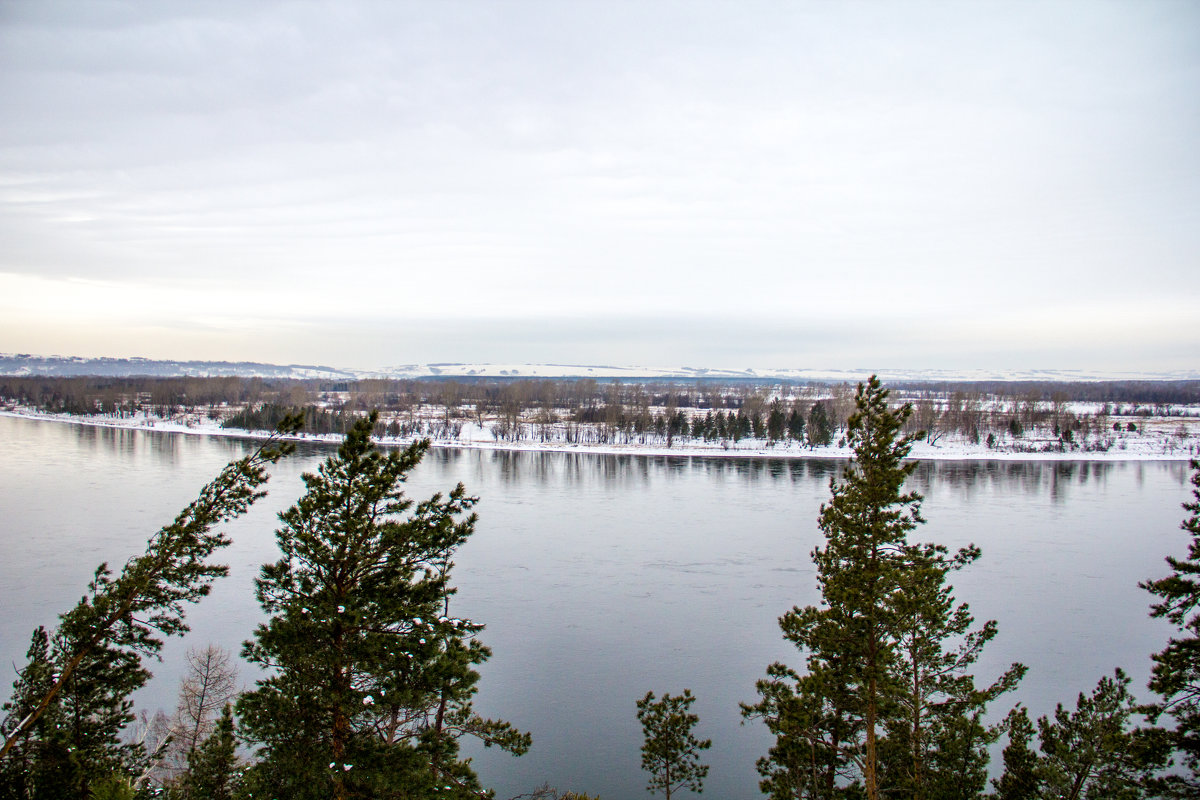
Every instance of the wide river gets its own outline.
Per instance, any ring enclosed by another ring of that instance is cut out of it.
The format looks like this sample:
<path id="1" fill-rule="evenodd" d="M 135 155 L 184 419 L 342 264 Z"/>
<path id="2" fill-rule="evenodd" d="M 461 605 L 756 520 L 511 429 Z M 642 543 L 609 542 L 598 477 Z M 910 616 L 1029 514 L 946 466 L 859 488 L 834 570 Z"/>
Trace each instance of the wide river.
<path id="1" fill-rule="evenodd" d="M 699 736 L 713 739 L 705 797 L 759 797 L 754 762 L 769 746 L 762 723 L 741 724 L 737 703 L 755 700 L 754 683 L 772 660 L 802 666 L 802 659 L 779 636 L 776 618 L 790 607 L 818 602 L 810 551 L 823 540 L 815 521 L 838 462 L 645 457 L 434 450 L 412 475 L 407 492 L 418 499 L 461 482 L 480 499 L 478 529 L 456 558 L 454 613 L 487 624 L 481 638 L 495 653 L 484 667 L 477 707 L 486 716 L 501 717 L 534 734 L 533 750 L 521 759 L 474 747 L 476 769 L 502 800 L 548 784 L 616 800 L 645 797 L 634 702 L 648 691 L 677 693 L 686 687 L 698 696 Z M 1018 659 L 1031 669 L 1019 690 L 995 706 L 997 719 L 1018 699 L 1041 716 L 1121 665 L 1144 688 L 1152 653 L 1162 648 L 1170 629 L 1146 616 L 1149 598 L 1137 583 L 1165 573 L 1164 556 L 1187 551 L 1180 504 L 1190 497 L 1186 462 L 975 462 L 923 462 L 912 482 L 925 496 L 919 539 L 982 547 L 981 561 L 953 577 L 958 599 L 969 602 L 978 619 L 998 619 L 1000 631 L 977 668 L 984 680 Z M 201 486 L 253 444 L 224 438 L 116 430 L 0 417 L 0 697 L 6 697 L 35 625 L 48 624 L 81 596 L 92 571 L 101 560 L 118 566 L 193 498 Z M 275 468 L 269 495 L 227 529 L 234 542 L 223 554 L 232 571 L 188 616 L 193 632 L 167 646 L 153 682 L 136 697 L 140 709 L 173 709 L 185 648 L 217 643 L 236 652 L 261 617 L 251 590 L 259 565 L 276 559 L 275 514 L 300 496 L 302 471 L 312 471 L 332 448 L 307 446 Z M 241 679 L 251 685 L 256 674 L 243 663 Z"/>

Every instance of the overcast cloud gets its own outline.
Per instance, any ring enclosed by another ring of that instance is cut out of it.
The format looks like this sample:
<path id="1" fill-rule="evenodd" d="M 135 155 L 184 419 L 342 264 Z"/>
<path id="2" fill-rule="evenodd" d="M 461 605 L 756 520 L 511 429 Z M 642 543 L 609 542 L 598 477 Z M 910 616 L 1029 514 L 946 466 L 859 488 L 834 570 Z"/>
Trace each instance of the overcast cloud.
<path id="1" fill-rule="evenodd" d="M 369 367 L 429 361 L 553 362 L 752 367 L 1195 369 L 1200 365 L 1200 5 L 1193 2 L 816 3 L 790 2 L 223 2 L 89 3 L 6 0 L 0 11 L 0 351 L 175 358 L 246 359 Z"/>

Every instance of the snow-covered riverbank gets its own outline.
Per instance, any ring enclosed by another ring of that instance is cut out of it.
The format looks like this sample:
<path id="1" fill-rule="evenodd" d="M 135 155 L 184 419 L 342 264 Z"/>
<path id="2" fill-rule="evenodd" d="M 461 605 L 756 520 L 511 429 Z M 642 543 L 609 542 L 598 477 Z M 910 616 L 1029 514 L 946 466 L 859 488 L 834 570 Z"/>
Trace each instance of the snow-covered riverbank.
<path id="1" fill-rule="evenodd" d="M 919 441 L 912 449 L 912 458 L 931 460 L 962 460 L 1183 461 L 1200 456 L 1200 422 L 1195 417 L 1139 418 L 1136 431 L 1109 431 L 1086 442 L 1067 446 L 1056 440 L 1029 435 L 1015 439 L 1005 437 L 991 447 L 956 436 L 943 436 L 934 444 Z M 709 442 L 679 437 L 668 446 L 662 441 L 632 441 L 615 444 L 580 444 L 561 441 L 499 441 L 490 429 L 465 421 L 454 439 L 430 438 L 434 447 L 533 452 L 562 452 L 595 454 L 690 457 L 783 458 L 787 459 L 808 458 L 847 459 L 851 454 L 849 447 L 835 445 L 811 448 L 785 440 L 772 444 L 760 438 Z M 240 438 L 267 438 L 269 432 L 220 427 L 217 421 L 196 415 L 184 415 L 169 420 L 152 416 L 74 415 L 49 413 L 17 407 L 0 411 L 0 415 L 104 428 Z M 337 434 L 302 434 L 291 438 L 297 441 L 335 444 L 342 438 Z M 411 442 L 413 437 L 401 438 L 384 437 L 378 441 L 385 446 L 399 446 Z"/>

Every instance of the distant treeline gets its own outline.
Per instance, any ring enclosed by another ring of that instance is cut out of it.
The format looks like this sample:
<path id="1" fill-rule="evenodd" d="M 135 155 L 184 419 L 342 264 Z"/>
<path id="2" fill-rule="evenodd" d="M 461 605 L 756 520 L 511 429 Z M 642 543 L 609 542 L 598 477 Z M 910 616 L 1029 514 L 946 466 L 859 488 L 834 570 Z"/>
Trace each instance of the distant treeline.
<path id="1" fill-rule="evenodd" d="M 199 407 L 270 402 L 299 406 L 335 400 L 362 409 L 406 410 L 412 405 L 468 404 L 494 408 L 518 403 L 525 407 L 551 406 L 571 409 L 613 402 L 692 409 L 740 409 L 748 398 L 758 395 L 847 396 L 854 390 L 849 384 L 779 382 L 627 381 L 601 383 L 592 378 L 558 379 L 425 378 L 421 379 L 309 380 L 238 377 L 28 377 L 0 376 L 0 398 L 52 411 L 71 413 L 109 413 L 155 409 L 193 410 Z M 1064 382 L 1049 381 L 917 382 L 891 384 L 895 393 L 906 398 L 966 396 L 992 399 L 1046 402 L 1071 401 L 1146 406 L 1200 404 L 1200 380 L 1138 381 Z"/>
<path id="2" fill-rule="evenodd" d="M 129 377 L 22 377 L 0 376 L 0 398 L 54 413 L 89 414 L 131 414 L 148 410 L 165 416 L 197 408 L 260 402 L 279 397 L 282 381 L 270 381 L 258 378 L 226 377 L 204 378 L 189 377 L 169 378 Z M 300 396 L 307 397 L 307 389 Z"/>
<path id="3" fill-rule="evenodd" d="M 223 377 L 212 378 L 0 377 L 0 399 L 51 412 L 123 416 L 206 416 L 228 427 L 270 431 L 290 411 L 305 410 L 304 431 L 313 434 L 345 434 L 366 411 L 380 409 L 377 435 L 455 440 L 468 422 L 487 429 L 500 440 L 604 444 L 647 443 L 672 445 L 675 440 L 792 442 L 822 447 L 837 440 L 853 407 L 853 388 L 847 384 L 718 383 L 654 381 L 601 383 L 593 379 L 432 379 L 336 381 Z M 1129 429 L 1130 421 L 1117 422 L 1110 417 L 1171 416 L 1187 404 L 1200 404 L 1200 381 L 1075 383 L 1019 382 L 900 384 L 895 395 L 915 405 L 908 427 L 926 431 L 932 442 L 949 433 L 987 444 L 1012 443 L 1035 432 L 1068 449 L 1105 449 L 1112 444 L 1111 432 Z M 1086 414 L 1071 403 L 1096 403 Z"/>
<path id="4" fill-rule="evenodd" d="M 889 384 L 896 392 L 905 394 L 927 392 L 947 395 L 959 392 L 1000 397 L 1026 397 L 1033 395 L 1044 401 L 1060 397 L 1079 402 L 1134 404 L 1181 405 L 1200 403 L 1200 381 L 1192 380 L 1166 381 L 1123 380 L 1091 382 L 1027 381 L 931 382 L 894 382 Z"/>
<path id="5" fill-rule="evenodd" d="M 345 408 L 332 408 L 310 405 L 303 407 L 286 406 L 275 403 L 263 403 L 258 405 L 249 404 L 222 421 L 222 427 L 266 431 L 274 430 L 288 417 L 298 411 L 304 416 L 300 432 L 317 435 L 334 434 L 344 435 L 354 426 L 355 422 L 363 417 L 363 413 Z M 433 434 L 426 425 L 393 419 L 389 421 L 380 420 L 374 425 L 373 434 L 378 437 L 386 436 L 409 438 Z"/>

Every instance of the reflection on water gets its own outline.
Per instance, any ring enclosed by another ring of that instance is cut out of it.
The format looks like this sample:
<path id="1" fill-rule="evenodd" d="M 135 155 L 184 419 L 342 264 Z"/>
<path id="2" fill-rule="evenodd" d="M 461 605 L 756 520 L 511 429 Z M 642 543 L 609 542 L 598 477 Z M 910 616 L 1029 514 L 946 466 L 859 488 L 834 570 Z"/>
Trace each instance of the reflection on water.
<path id="1" fill-rule="evenodd" d="M 1186 462 L 1158 462 L 1128 461 L 1124 462 L 1068 461 L 923 461 L 914 473 L 910 484 L 924 493 L 937 489 L 943 491 L 948 489 L 961 492 L 964 498 L 970 498 L 976 491 L 1001 489 L 1027 495 L 1039 495 L 1044 493 L 1054 501 L 1066 501 L 1073 488 L 1089 486 L 1103 488 L 1111 478 L 1143 485 L 1148 469 L 1173 483 L 1184 484 L 1189 474 Z"/>
<path id="2" fill-rule="evenodd" d="M 799 666 L 802 659 L 780 638 L 775 619 L 790 607 L 818 602 L 809 552 L 822 541 L 815 518 L 843 464 L 839 461 L 435 450 L 411 476 L 405 491 L 418 499 L 461 482 L 480 499 L 478 531 L 456 558 L 456 612 L 487 624 L 482 639 L 496 654 L 485 666 L 478 706 L 482 713 L 511 720 L 534 735 L 534 751 L 516 760 L 490 750 L 472 751 L 485 781 L 507 798 L 545 783 L 614 798 L 643 796 L 634 701 L 650 690 L 674 693 L 688 687 L 698 696 L 699 736 L 713 738 L 707 796 L 758 798 L 754 761 L 768 746 L 761 726 L 741 726 L 736 704 L 753 700 L 753 683 L 775 659 Z M 1165 573 L 1164 555 L 1184 553 L 1187 539 L 1178 531 L 1189 472 L 1183 462 L 1082 462 L 948 461 L 919 463 L 910 486 L 926 496 L 921 538 L 957 546 L 975 541 L 984 551 L 980 562 L 955 576 L 956 593 L 982 619 L 997 619 L 1000 632 L 978 667 L 982 676 L 994 676 L 1015 659 L 1031 666 L 1016 698 L 1041 715 L 1121 664 L 1142 685 L 1148 675 L 1148 654 L 1161 648 L 1168 632 L 1146 618 L 1147 598 L 1136 583 Z M 258 442 L 82 427 L 0 417 L 0 665 L 20 664 L 33 625 L 48 623 L 78 597 L 97 562 L 121 563 L 176 514 L 224 464 L 256 447 Z M 274 469 L 268 498 L 227 528 L 234 543 L 224 554 L 232 571 L 190 615 L 190 639 L 169 644 L 154 681 L 137 699 L 142 706 L 171 708 L 185 647 L 215 642 L 236 651 L 259 619 L 251 584 L 260 564 L 275 560 L 275 514 L 300 496 L 300 472 L 314 470 L 331 447 L 307 443 Z"/>
<path id="3" fill-rule="evenodd" d="M 448 467 L 467 461 L 475 466 L 474 474 L 480 475 L 489 466 L 506 482 L 549 481 L 583 485 L 602 484 L 623 487 L 646 485 L 663 475 L 756 483 L 762 481 L 818 482 L 823 485 L 840 476 L 847 462 L 833 459 L 786 459 L 689 456 L 642 456 L 621 454 L 433 449 L 426 459 Z M 947 461 L 920 461 L 908 485 L 922 493 L 954 491 L 966 499 L 981 491 L 1003 490 L 1028 495 L 1044 495 L 1057 502 L 1066 500 L 1073 487 L 1092 486 L 1104 487 L 1111 476 L 1142 486 L 1148 469 L 1170 482 L 1182 485 L 1189 477 L 1187 462 L 1103 461 Z"/>
<path id="4" fill-rule="evenodd" d="M 823 459 L 760 459 L 694 456 L 643 456 L 624 454 L 594 454 L 561 452 L 500 451 L 433 449 L 426 460 L 448 467 L 473 458 L 480 475 L 487 464 L 506 482 L 550 480 L 583 485 L 601 483 L 613 486 L 645 485 L 662 476 L 699 477 L 754 482 L 763 480 L 800 482 L 816 480 L 826 484 L 831 477 L 841 474 L 843 462 Z"/>

